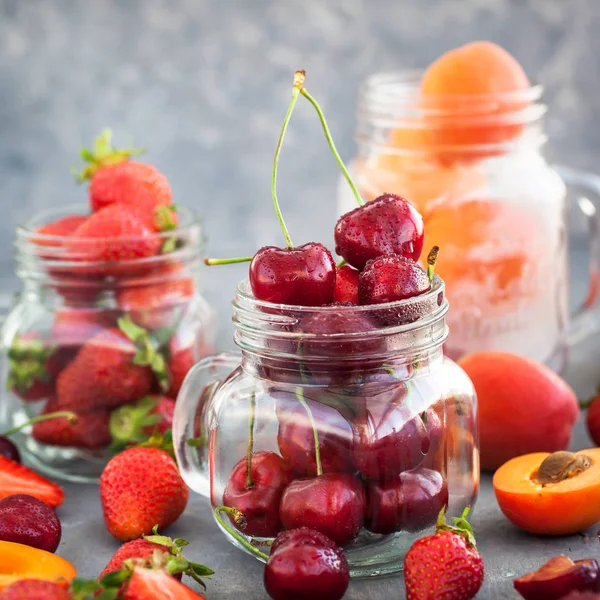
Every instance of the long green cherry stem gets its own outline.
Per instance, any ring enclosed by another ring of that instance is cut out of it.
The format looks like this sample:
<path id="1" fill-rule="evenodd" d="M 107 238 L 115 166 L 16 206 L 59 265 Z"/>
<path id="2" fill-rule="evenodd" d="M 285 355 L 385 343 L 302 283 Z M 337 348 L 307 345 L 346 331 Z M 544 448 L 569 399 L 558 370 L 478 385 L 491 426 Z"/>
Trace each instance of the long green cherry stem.
<path id="1" fill-rule="evenodd" d="M 437 246 L 433 246 L 429 253 L 427 257 L 427 275 L 430 282 L 433 281 L 434 272 L 440 248 Z"/>
<path id="2" fill-rule="evenodd" d="M 318 102 L 310 95 L 306 89 L 302 88 L 301 93 L 312 105 L 316 111 L 319 117 L 326 138 L 332 153 L 336 161 L 351 189 L 359 206 L 364 205 L 364 201 L 361 196 L 346 167 L 338 152 L 332 137 L 324 114 Z"/>
<path id="3" fill-rule="evenodd" d="M 321 476 L 323 473 L 320 454 L 320 445 L 318 433 L 315 421 L 312 412 L 310 408 L 306 402 L 303 396 L 302 388 L 298 387 L 296 390 L 296 395 L 298 400 L 304 408 L 308 416 L 311 426 L 313 433 L 315 448 L 315 459 L 317 470 L 317 476 Z"/>
<path id="4" fill-rule="evenodd" d="M 254 388 L 250 397 L 249 406 L 248 433 L 247 453 L 246 460 L 246 482 L 245 486 L 247 490 L 253 488 L 252 471 L 252 459 L 254 443 L 254 429 L 256 413 L 256 397 L 255 390 Z"/>
<path id="5" fill-rule="evenodd" d="M 77 423 L 77 415 L 70 411 L 59 411 L 57 412 L 44 414 L 35 417 L 0 434 L 3 436 L 9 436 L 29 426 L 46 421 L 58 418 L 65 418 L 72 424 Z"/>
<path id="6" fill-rule="evenodd" d="M 253 258 L 252 256 L 248 257 L 224 258 L 204 258 L 204 264 L 208 266 L 212 266 L 234 264 L 247 262 L 251 262 Z"/>
<path id="7" fill-rule="evenodd" d="M 276 186 L 279 157 L 283 143 L 288 124 L 303 86 L 306 75 L 305 70 L 297 70 L 294 75 L 294 81 L 291 101 L 286 112 L 277 144 L 274 155 L 271 186 L 273 203 L 286 243 L 288 248 L 293 248 L 293 243 L 281 212 L 278 200 Z"/>
<path id="8" fill-rule="evenodd" d="M 250 552 L 262 560 L 267 561 L 269 556 L 261 551 L 250 543 L 246 538 L 233 528 L 223 518 L 221 514 L 223 512 L 230 516 L 237 525 L 243 529 L 245 525 L 246 521 L 245 517 L 242 512 L 237 509 L 224 506 L 219 506 L 214 509 L 215 517 L 221 526 L 245 548 Z"/>

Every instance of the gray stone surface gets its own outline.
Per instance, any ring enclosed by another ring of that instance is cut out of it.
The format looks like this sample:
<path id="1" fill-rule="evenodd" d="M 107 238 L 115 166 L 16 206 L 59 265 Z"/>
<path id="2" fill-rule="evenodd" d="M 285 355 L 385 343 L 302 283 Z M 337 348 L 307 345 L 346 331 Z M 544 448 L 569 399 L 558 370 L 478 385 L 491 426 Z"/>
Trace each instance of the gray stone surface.
<path id="1" fill-rule="evenodd" d="M 561 553 L 576 559 L 598 557 L 600 549 L 596 526 L 584 534 L 561 538 L 547 538 L 530 535 L 519 531 L 504 518 L 496 503 L 491 484 L 491 476 L 483 476 L 481 493 L 473 514 L 473 523 L 485 564 L 485 583 L 477 599 L 494 600 L 518 598 L 512 587 L 512 581 L 515 577 L 535 569 L 551 557 Z M 216 572 L 209 584 L 206 594 L 207 600 L 233 600 L 242 596 L 247 600 L 260 600 L 268 598 L 262 586 L 262 565 L 253 558 L 232 547 L 214 523 L 207 501 L 194 495 L 182 518 L 167 531 L 171 535 L 184 537 L 190 540 L 189 557 L 212 567 Z M 58 552 L 74 561 L 83 577 L 94 577 L 99 573 L 119 544 L 104 529 L 97 488 L 93 486 L 66 485 L 66 503 L 58 510 L 64 526 L 63 541 Z M 567 378 L 581 397 L 589 395 L 600 378 L 597 359 L 600 343 L 593 341 L 575 349 L 573 363 Z M 403 577 L 399 575 L 385 578 L 353 581 L 345 597 L 349 600 L 389 600 L 405 598 Z M 573 445 L 574 449 L 583 449 L 591 446 L 582 422 L 577 427 Z"/>
<path id="2" fill-rule="evenodd" d="M 84 191 L 73 184 L 68 170 L 75 161 L 77 150 L 105 126 L 112 126 L 119 141 L 133 140 L 151 150 L 149 156 L 171 179 L 177 202 L 195 207 L 204 214 L 211 255 L 246 255 L 262 245 L 282 242 L 270 201 L 271 156 L 288 99 L 292 72 L 301 66 L 308 70 L 308 88 L 322 101 L 344 159 L 354 154 L 353 123 L 357 81 L 374 70 L 423 66 L 446 49 L 480 37 L 497 41 L 515 54 L 532 76 L 545 84 L 551 108 L 549 156 L 578 167 L 597 169 L 600 146 L 600 69 L 600 3 L 596 0 L 207 0 L 95 0 L 0 0 L 0 195 L 3 213 L 0 222 L 0 284 L 5 292 L 15 287 L 10 246 L 14 225 L 35 210 L 86 198 Z M 301 105 L 292 124 L 281 161 L 280 194 L 287 221 L 295 242 L 330 240 L 336 216 L 335 189 L 338 174 L 311 110 Z M 599 555 L 595 529 L 586 537 L 543 539 L 519 533 L 501 516 L 493 497 L 489 478 L 485 478 L 474 520 L 488 574 L 480 598 L 514 598 L 510 580 L 559 552 L 578 557 Z M 191 556 L 212 566 L 217 572 L 209 586 L 208 599 L 263 598 L 260 564 L 230 547 L 218 531 L 203 500 L 195 496 L 182 519 L 169 532 L 192 540 Z M 66 485 L 67 501 L 60 511 L 65 533 L 59 552 L 75 561 L 83 577 L 96 576 L 118 545 L 104 530 L 95 486 Z M 220 311 L 220 347 L 230 347 L 229 302 L 234 284 L 245 274 L 242 266 L 210 271 L 205 276 L 206 293 Z M 597 346 L 579 347 L 569 377 L 579 393 L 587 396 L 598 381 Z M 352 583 L 347 599 L 376 600 L 404 597 L 402 577 Z M 580 448 L 589 444 L 580 425 L 575 445 Z"/>

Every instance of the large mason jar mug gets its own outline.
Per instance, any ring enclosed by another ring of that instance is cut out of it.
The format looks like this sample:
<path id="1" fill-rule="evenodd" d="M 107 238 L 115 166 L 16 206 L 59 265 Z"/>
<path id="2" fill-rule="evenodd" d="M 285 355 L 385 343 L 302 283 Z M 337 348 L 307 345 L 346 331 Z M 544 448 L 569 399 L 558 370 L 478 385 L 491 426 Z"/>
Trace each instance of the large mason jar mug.
<path id="1" fill-rule="evenodd" d="M 352 176 L 365 199 L 372 199 L 383 193 L 397 193 L 412 202 L 425 218 L 426 246 L 438 245 L 442 249 L 436 270 L 445 282 L 452 309 L 448 319 L 451 333 L 445 351 L 454 358 L 480 350 L 515 351 L 560 370 L 564 366 L 570 333 L 590 332 L 590 321 L 574 320 L 570 327 L 567 216 L 570 211 L 570 228 L 580 233 L 591 254 L 589 306 L 597 288 L 598 245 L 596 207 L 600 205 L 600 186 L 598 178 L 549 165 L 542 153 L 546 138 L 543 119 L 546 111 L 540 86 L 503 94 L 437 96 L 421 94 L 422 73 L 409 71 L 376 74 L 366 79 L 359 91 L 356 133 L 358 152 L 351 165 Z M 340 182 L 338 197 L 340 212 L 347 212 L 355 202 L 344 180 Z"/>
<path id="2" fill-rule="evenodd" d="M 220 526 L 232 543 L 248 552 L 248 543 L 264 549 L 280 531 L 305 526 L 317 529 L 345 548 L 353 576 L 372 576 L 401 570 L 402 557 L 414 539 L 433 526 L 442 508 L 447 506 L 449 514 L 457 515 L 475 500 L 479 485 L 477 410 L 472 384 L 464 372 L 442 352 L 448 332 L 446 317 L 448 309 L 443 282 L 435 276 L 431 291 L 414 298 L 382 305 L 305 307 L 272 304 L 254 299 L 248 281 L 239 285 L 233 301 L 234 336 L 241 355 L 221 355 L 203 360 L 188 374 L 178 398 L 174 423 L 174 443 L 182 476 L 194 491 L 209 497 L 213 508 L 236 509 L 237 518 L 221 520 Z"/>

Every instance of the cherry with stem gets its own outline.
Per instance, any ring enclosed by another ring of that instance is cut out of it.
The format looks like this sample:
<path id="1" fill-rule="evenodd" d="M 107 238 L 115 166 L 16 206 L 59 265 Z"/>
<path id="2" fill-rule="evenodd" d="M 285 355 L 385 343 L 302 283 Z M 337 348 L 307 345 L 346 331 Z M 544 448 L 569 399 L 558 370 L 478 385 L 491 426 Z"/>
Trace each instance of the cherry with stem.
<path id="1" fill-rule="evenodd" d="M 311 409 L 306 402 L 304 398 L 302 389 L 299 386 L 296 391 L 296 395 L 298 400 L 305 410 L 309 419 L 313 432 L 315 447 L 315 460 L 317 471 L 317 476 L 321 476 L 323 473 L 320 452 L 320 445 L 318 432 Z"/>

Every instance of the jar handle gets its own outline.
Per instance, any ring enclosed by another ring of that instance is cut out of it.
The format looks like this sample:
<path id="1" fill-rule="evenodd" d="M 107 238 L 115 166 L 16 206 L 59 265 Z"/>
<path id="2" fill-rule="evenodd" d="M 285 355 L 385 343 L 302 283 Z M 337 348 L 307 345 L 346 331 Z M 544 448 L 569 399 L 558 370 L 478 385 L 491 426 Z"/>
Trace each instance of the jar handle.
<path id="1" fill-rule="evenodd" d="M 597 312 L 599 296 L 600 270 L 600 177 L 594 174 L 581 171 L 561 165 L 556 167 L 556 170 L 566 184 L 568 190 L 574 190 L 576 194 L 567 194 L 568 203 L 585 217 L 590 254 L 588 269 L 588 284 L 585 298 L 581 305 L 571 316 L 571 323 L 568 333 L 568 346 L 572 347 L 589 337 L 600 329 L 600 316 Z"/>
<path id="2" fill-rule="evenodd" d="M 173 440 L 177 462 L 183 479 L 192 490 L 206 497 L 210 497 L 210 475 L 209 471 L 210 453 L 210 438 L 209 434 L 213 400 L 222 382 L 240 363 L 240 356 L 232 354 L 223 353 L 205 358 L 196 364 L 187 374 L 177 398 L 173 422 Z"/>

